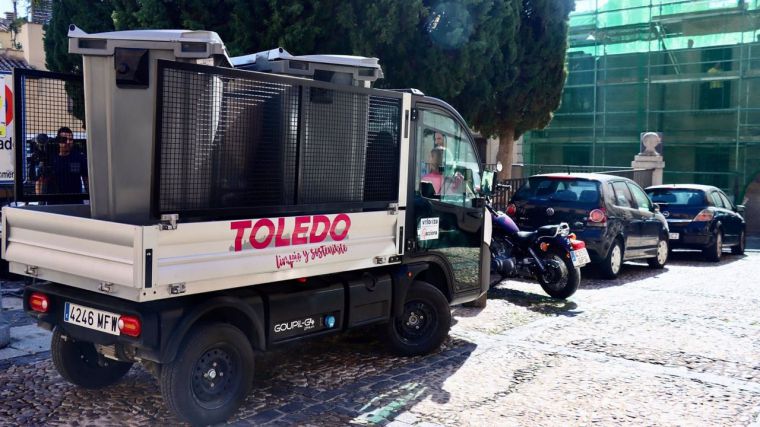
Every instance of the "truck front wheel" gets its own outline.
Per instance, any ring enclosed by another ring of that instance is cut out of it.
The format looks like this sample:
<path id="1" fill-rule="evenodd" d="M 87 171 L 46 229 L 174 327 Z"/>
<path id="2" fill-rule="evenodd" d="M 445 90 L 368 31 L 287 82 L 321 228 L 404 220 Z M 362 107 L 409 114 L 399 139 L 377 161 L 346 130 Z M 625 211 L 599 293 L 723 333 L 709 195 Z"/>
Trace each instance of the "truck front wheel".
<path id="1" fill-rule="evenodd" d="M 64 335 L 59 328 L 55 328 L 51 341 L 51 355 L 54 366 L 63 378 L 71 383 L 84 388 L 93 389 L 101 388 L 114 384 L 130 370 L 132 363 L 126 362 L 121 362 L 104 358 L 98 354 L 93 343 L 77 341 L 70 337 Z"/>
<path id="2" fill-rule="evenodd" d="M 198 326 L 191 330 L 185 338 L 174 361 L 163 365 L 160 371 L 160 388 L 167 406 L 181 419 L 195 425 L 205 425 L 219 423 L 229 418 L 246 397 L 252 385 L 254 356 L 250 343 L 247 338 L 237 327 L 224 323 L 212 323 Z"/>
<path id="3" fill-rule="evenodd" d="M 429 353 L 440 346 L 448 334 L 451 324 L 451 314 L 447 298 L 436 288 L 427 282 L 415 281 L 408 290 L 402 317 L 392 318 L 388 325 L 388 335 L 391 349 L 402 355 L 411 356 Z"/>

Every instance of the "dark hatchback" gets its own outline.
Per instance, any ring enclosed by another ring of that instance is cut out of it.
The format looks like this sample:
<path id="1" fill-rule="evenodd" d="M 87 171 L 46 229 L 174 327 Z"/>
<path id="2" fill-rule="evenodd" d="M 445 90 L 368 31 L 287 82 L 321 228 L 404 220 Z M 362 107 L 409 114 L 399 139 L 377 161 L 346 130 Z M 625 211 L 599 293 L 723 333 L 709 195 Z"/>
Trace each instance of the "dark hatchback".
<path id="1" fill-rule="evenodd" d="M 579 239 L 584 241 L 592 261 L 605 278 L 616 278 L 623 262 L 636 259 L 646 259 L 653 268 L 662 268 L 667 261 L 669 247 L 667 222 L 664 216 L 660 214 L 643 189 L 631 180 L 616 176 L 600 174 L 548 174 L 532 176 L 516 193 L 507 208 L 507 213 L 514 218 L 521 230 L 533 230 L 544 225 L 566 222 Z"/>
<path id="2" fill-rule="evenodd" d="M 658 204 L 669 225 L 670 244 L 672 248 L 701 249 L 707 260 L 715 262 L 720 261 L 724 246 L 730 246 L 733 254 L 743 254 L 745 246 L 745 221 L 742 215 L 745 207 L 734 205 L 720 189 L 710 186 L 691 184 L 649 186 L 646 191 L 653 201 Z"/>

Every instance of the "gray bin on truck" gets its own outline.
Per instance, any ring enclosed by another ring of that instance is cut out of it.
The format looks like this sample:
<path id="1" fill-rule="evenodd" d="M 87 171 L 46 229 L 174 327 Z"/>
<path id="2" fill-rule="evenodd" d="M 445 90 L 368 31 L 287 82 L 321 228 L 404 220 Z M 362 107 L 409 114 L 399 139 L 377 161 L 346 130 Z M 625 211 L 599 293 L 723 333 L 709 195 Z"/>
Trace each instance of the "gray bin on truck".
<path id="1" fill-rule="evenodd" d="M 226 66 L 230 65 L 224 44 L 216 33 L 207 31 L 194 31 L 174 30 L 126 31 L 110 33 L 88 34 L 72 25 L 69 32 L 69 53 L 82 54 L 88 143 L 89 192 L 92 218 L 138 224 L 149 223 L 151 218 L 151 193 L 154 165 L 154 147 L 157 65 L 158 59 Z"/>

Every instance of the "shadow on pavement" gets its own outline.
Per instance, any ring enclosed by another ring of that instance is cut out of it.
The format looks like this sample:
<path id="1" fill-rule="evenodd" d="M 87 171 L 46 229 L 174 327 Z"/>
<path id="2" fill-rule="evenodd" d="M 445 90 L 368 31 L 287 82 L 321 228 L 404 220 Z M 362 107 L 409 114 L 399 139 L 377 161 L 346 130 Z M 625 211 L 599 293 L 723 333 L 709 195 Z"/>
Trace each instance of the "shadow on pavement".
<path id="1" fill-rule="evenodd" d="M 668 269 L 667 265 L 662 269 L 654 269 L 649 267 L 646 263 L 636 262 L 624 263 L 617 278 L 613 279 L 606 279 L 602 277 L 598 270 L 590 266 L 581 269 L 581 281 L 579 289 L 600 289 L 625 285 L 630 282 L 648 279 L 667 273 Z"/>
<path id="2" fill-rule="evenodd" d="M 734 262 L 738 261 L 747 256 L 748 255 L 735 255 L 731 254 L 730 250 L 724 250 L 720 262 L 717 263 L 706 260 L 700 251 L 684 250 L 675 249 L 670 255 L 668 262 L 668 264 L 681 266 L 700 267 L 711 267 L 730 264 Z"/>
<path id="3" fill-rule="evenodd" d="M 421 401 L 429 398 L 440 405 L 449 402 L 451 394 L 442 387 L 445 381 L 462 367 L 476 347 L 474 343 L 460 339 L 447 339 L 440 350 L 425 356 L 403 357 L 390 353 L 385 344 L 382 327 L 372 327 L 338 336 L 316 340 L 306 345 L 302 343 L 261 355 L 258 360 L 253 391 L 235 419 L 256 424 L 269 422 L 268 416 L 288 415 L 277 420 L 285 424 L 346 425 L 350 424 L 385 425 Z M 270 402 L 262 405 L 258 396 L 266 396 Z"/>
<path id="4" fill-rule="evenodd" d="M 504 283 L 491 289 L 488 295 L 488 299 L 501 299 L 534 312 L 546 315 L 564 316 L 573 317 L 581 313 L 576 310 L 578 306 L 574 301 L 555 299 L 545 295 L 521 291 L 504 287 Z"/>

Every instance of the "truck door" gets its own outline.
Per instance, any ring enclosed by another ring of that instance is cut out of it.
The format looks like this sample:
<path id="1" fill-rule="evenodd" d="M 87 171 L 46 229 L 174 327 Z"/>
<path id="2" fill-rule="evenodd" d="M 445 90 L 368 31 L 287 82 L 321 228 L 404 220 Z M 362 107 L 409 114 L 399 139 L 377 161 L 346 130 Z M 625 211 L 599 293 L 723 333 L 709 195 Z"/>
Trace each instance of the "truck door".
<path id="1" fill-rule="evenodd" d="M 409 222 L 410 238 L 413 242 L 411 255 L 423 256 L 434 253 L 443 257 L 452 268 L 455 295 L 488 290 L 488 264 L 490 255 L 484 241 L 484 208 L 478 196 L 481 177 L 480 163 L 470 134 L 455 114 L 442 107 L 418 104 L 413 129 L 412 157 L 414 161 L 410 178 L 410 205 Z"/>

